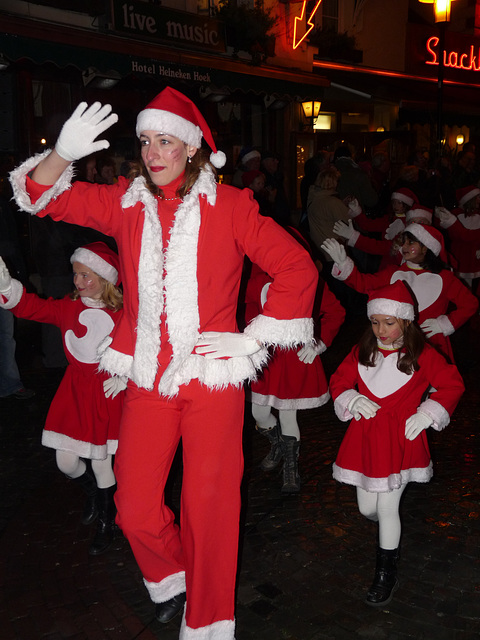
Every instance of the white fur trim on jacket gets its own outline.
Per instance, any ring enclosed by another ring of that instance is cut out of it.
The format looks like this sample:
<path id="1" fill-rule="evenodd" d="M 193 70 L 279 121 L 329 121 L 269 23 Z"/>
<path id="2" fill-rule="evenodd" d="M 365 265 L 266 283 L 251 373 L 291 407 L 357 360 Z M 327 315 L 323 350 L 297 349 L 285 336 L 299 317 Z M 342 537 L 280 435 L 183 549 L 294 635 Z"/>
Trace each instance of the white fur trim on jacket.
<path id="1" fill-rule="evenodd" d="M 451 335 L 455 332 L 455 328 L 450 321 L 447 315 L 441 315 L 437 317 L 437 320 L 440 328 L 445 336 L 447 336 Z"/>
<path id="2" fill-rule="evenodd" d="M 308 344 L 312 342 L 313 336 L 314 323 L 312 318 L 282 319 L 278 319 L 260 314 L 249 323 L 245 329 L 244 333 L 250 337 L 254 338 L 267 345 L 273 345 L 290 348 L 295 347 L 301 344 Z"/>
<path id="3" fill-rule="evenodd" d="M 334 407 L 335 413 L 339 419 L 344 422 L 352 419 L 353 417 L 352 413 L 347 409 L 353 399 L 361 394 L 354 389 L 348 389 L 340 394 L 334 401 Z"/>
<path id="4" fill-rule="evenodd" d="M 149 593 L 151 600 L 155 603 L 160 603 L 168 601 L 175 596 L 185 592 L 186 590 L 185 573 L 184 571 L 180 571 L 165 578 L 158 583 L 150 582 L 144 579 L 144 583 Z"/>
<path id="5" fill-rule="evenodd" d="M 332 271 L 332 275 L 337 279 L 343 281 L 347 279 L 351 274 L 354 268 L 354 264 L 353 260 L 349 257 L 347 257 L 346 261 L 340 265 L 334 263 Z"/>
<path id="6" fill-rule="evenodd" d="M 26 178 L 29 172 L 33 170 L 39 163 L 51 153 L 51 149 L 36 155 L 28 159 L 10 173 L 9 180 L 12 187 L 15 200 L 20 209 L 33 215 L 37 214 L 45 208 L 51 200 L 56 198 L 71 187 L 71 182 L 74 175 L 74 165 L 70 164 L 65 170 L 53 186 L 42 194 L 35 204 L 32 204 L 30 197 L 26 190 Z"/>
<path id="7" fill-rule="evenodd" d="M 5 302 L 0 302 L 0 307 L 7 310 L 13 309 L 20 301 L 23 294 L 24 289 L 22 283 L 15 279 L 11 279 L 11 285 L 9 291 L 4 293 L 0 294 L 0 300 L 4 298 Z"/>
<path id="8" fill-rule="evenodd" d="M 184 613 L 180 629 L 179 640 L 235 640 L 235 620 L 222 620 L 214 622 L 210 625 L 194 629 L 187 626 Z"/>
<path id="9" fill-rule="evenodd" d="M 417 411 L 425 414 L 433 420 L 433 424 L 431 425 L 435 430 L 440 431 L 444 429 L 450 422 L 450 415 L 444 407 L 436 401 L 430 397 L 419 405 Z M 433 392 L 432 396 L 434 396 Z"/>

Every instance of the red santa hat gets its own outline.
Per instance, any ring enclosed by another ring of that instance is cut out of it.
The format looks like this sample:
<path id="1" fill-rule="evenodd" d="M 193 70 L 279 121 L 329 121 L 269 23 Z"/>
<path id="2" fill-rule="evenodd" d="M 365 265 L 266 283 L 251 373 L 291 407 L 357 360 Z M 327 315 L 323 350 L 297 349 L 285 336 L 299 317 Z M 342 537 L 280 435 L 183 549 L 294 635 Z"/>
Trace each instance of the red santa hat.
<path id="1" fill-rule="evenodd" d="M 467 187 L 461 188 L 456 190 L 456 199 L 460 207 L 461 207 L 480 193 L 480 189 L 472 185 Z"/>
<path id="2" fill-rule="evenodd" d="M 398 280 L 394 283 L 378 289 L 373 290 L 370 294 L 367 304 L 367 313 L 368 317 L 378 314 L 413 321 L 415 315 L 413 298 L 404 281 Z"/>
<path id="3" fill-rule="evenodd" d="M 151 130 L 174 136 L 186 143 L 197 148 L 201 147 L 202 136 L 211 149 L 210 162 L 217 168 L 224 166 L 226 159 L 225 154 L 217 149 L 210 129 L 196 105 L 185 95 L 170 87 L 166 87 L 137 115 L 136 134 L 138 138 L 142 131 Z"/>
<path id="4" fill-rule="evenodd" d="M 393 192 L 391 196 L 391 200 L 395 199 L 400 201 L 404 203 L 409 207 L 415 204 L 418 204 L 418 199 L 415 193 L 409 189 L 402 187 Z"/>
<path id="5" fill-rule="evenodd" d="M 412 234 L 416 239 L 433 252 L 435 256 L 439 256 L 442 260 L 446 261 L 446 255 L 443 236 L 440 230 L 432 226 L 415 223 L 411 223 L 405 228 L 404 233 L 408 232 Z"/>
<path id="6" fill-rule="evenodd" d="M 242 180 L 243 184 L 245 187 L 249 187 L 255 179 L 259 176 L 264 176 L 264 174 L 259 170 L 251 170 L 253 171 L 244 172 L 242 175 Z"/>
<path id="7" fill-rule="evenodd" d="M 431 225 L 433 217 L 433 213 L 432 209 L 430 209 L 424 206 L 419 204 L 415 204 L 411 209 L 406 212 L 406 221 L 408 222 L 413 219 L 418 218 L 422 218 L 429 221 L 427 222 Z"/>
<path id="8" fill-rule="evenodd" d="M 78 262 L 88 267 L 98 275 L 115 285 L 119 283 L 119 256 L 103 242 L 99 241 L 77 248 L 74 252 L 70 259 L 70 263 Z"/>

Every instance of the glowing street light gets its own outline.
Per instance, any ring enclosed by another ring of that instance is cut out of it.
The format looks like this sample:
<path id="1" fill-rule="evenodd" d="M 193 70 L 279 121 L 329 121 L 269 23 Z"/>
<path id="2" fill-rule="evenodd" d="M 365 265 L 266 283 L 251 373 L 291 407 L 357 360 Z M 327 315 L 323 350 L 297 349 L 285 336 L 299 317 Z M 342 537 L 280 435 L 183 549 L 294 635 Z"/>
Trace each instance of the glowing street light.
<path id="1" fill-rule="evenodd" d="M 422 3 L 434 4 L 435 22 L 450 22 L 451 2 L 455 0 L 418 0 Z"/>

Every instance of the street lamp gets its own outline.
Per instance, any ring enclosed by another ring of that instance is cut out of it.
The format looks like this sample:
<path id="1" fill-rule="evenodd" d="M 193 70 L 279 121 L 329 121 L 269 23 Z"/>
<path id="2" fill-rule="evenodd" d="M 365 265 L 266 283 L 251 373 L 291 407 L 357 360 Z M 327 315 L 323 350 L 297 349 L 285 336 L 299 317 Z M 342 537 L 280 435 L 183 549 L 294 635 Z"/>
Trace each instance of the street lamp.
<path id="1" fill-rule="evenodd" d="M 305 101 L 301 103 L 303 111 L 305 117 L 311 124 L 312 128 L 314 127 L 320 111 L 321 105 L 320 101 L 309 100 L 311 101 Z"/>
<path id="2" fill-rule="evenodd" d="M 451 2 L 455 0 L 418 0 L 422 3 L 434 4 L 435 22 L 450 22 Z"/>

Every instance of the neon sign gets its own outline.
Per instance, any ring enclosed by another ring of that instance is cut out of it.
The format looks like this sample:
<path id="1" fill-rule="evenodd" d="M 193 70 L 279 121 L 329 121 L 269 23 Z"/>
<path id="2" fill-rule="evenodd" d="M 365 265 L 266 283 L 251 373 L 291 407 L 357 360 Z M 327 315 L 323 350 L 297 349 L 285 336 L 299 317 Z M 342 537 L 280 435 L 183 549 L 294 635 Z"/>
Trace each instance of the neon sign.
<path id="1" fill-rule="evenodd" d="M 469 71 L 480 71 L 480 45 L 477 49 L 477 53 L 475 55 L 475 46 L 471 44 L 469 53 L 460 53 L 454 50 L 451 51 L 443 50 L 443 63 L 445 67 L 447 67 Z M 439 65 L 439 61 L 438 57 L 439 52 L 435 50 L 439 43 L 439 37 L 433 36 L 427 39 L 426 48 L 431 57 L 425 61 L 425 64 L 430 65 Z"/>
<path id="2" fill-rule="evenodd" d="M 318 0 L 306 22 L 306 29 L 302 36 L 297 31 L 297 24 L 303 20 L 305 13 L 307 2 L 307 0 L 303 0 L 303 4 L 301 13 L 300 17 L 294 17 L 294 30 L 293 45 L 293 49 L 296 49 L 312 30 L 315 27 L 314 22 L 312 22 L 314 16 L 322 1 L 323 0 Z M 300 32 L 300 25 L 298 29 Z"/>

